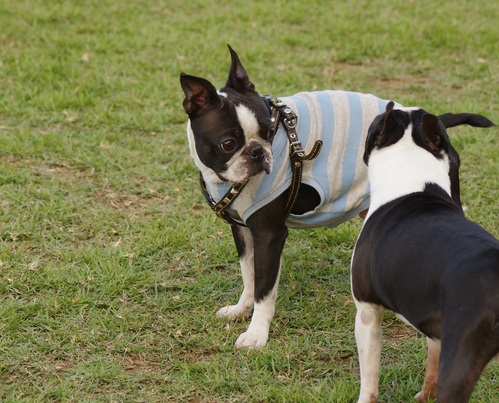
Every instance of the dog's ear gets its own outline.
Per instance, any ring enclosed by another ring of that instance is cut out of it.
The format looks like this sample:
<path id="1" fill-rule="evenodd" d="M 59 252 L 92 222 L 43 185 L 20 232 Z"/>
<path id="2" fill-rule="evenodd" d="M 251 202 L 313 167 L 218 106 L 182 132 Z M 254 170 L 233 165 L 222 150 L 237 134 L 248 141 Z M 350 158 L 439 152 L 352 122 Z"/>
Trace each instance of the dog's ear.
<path id="1" fill-rule="evenodd" d="M 208 80 L 182 73 L 180 75 L 180 83 L 185 95 L 185 98 L 183 102 L 183 106 L 186 113 L 190 116 L 203 111 L 210 104 L 215 104 L 221 102 L 216 89 Z"/>
<path id="2" fill-rule="evenodd" d="M 363 158 L 364 162 L 368 165 L 369 156 L 375 147 L 384 147 L 389 138 L 393 126 L 395 126 L 396 122 L 393 112 L 394 103 L 391 100 L 386 106 L 385 112 L 375 117 L 368 129 L 368 134 L 366 140 Z"/>
<path id="3" fill-rule="evenodd" d="M 433 115 L 429 113 L 425 113 L 422 117 L 421 130 L 421 136 L 423 143 L 429 151 L 433 154 L 439 154 L 439 153 L 447 143 L 445 129 L 437 116 Z"/>
<path id="4" fill-rule="evenodd" d="M 394 103 L 393 101 L 389 101 L 386 106 L 385 112 L 388 113 L 392 111 L 394 107 Z"/>
<path id="5" fill-rule="evenodd" d="M 383 126 L 379 134 L 375 140 L 375 146 L 380 147 L 378 148 L 386 147 L 395 143 L 403 136 L 405 129 L 407 125 L 403 120 L 406 116 L 405 112 L 401 111 L 394 111 L 394 103 L 395 102 L 391 101 L 387 104 L 383 124 Z"/>
<path id="6" fill-rule="evenodd" d="M 378 137 L 376 138 L 375 143 L 376 146 L 381 147 L 386 143 L 388 137 L 399 125 L 399 124 L 393 112 L 394 102 L 390 101 L 386 106 L 384 123 L 380 133 Z"/>
<path id="7" fill-rule="evenodd" d="M 464 124 L 476 127 L 491 127 L 496 125 L 484 116 L 478 114 L 468 113 L 460 113 L 458 114 L 446 113 L 438 116 L 441 122 L 444 124 L 445 128 L 449 128 Z"/>
<path id="8" fill-rule="evenodd" d="M 244 93 L 249 92 L 254 92 L 255 88 L 254 84 L 250 81 L 246 71 L 242 65 L 239 58 L 237 54 L 230 45 L 227 45 L 229 49 L 231 56 L 231 65 L 228 78 L 226 85 L 227 87 L 235 89 L 236 91 Z"/>

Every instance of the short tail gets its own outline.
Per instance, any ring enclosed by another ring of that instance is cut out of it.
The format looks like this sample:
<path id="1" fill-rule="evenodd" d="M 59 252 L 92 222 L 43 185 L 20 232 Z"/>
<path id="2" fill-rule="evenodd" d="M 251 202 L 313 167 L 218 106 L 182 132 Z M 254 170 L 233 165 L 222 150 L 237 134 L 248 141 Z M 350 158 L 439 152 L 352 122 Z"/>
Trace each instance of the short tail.
<path id="1" fill-rule="evenodd" d="M 460 113 L 458 114 L 446 113 L 438 116 L 446 128 L 449 128 L 464 124 L 476 127 L 491 127 L 496 125 L 487 118 L 483 116 L 478 114 L 468 113 Z"/>

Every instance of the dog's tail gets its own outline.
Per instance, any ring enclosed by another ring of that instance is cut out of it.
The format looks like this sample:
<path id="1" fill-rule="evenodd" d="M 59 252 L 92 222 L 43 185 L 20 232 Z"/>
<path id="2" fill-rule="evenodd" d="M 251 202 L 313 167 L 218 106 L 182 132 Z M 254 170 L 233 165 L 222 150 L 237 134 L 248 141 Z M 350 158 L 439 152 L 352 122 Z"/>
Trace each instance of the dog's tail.
<path id="1" fill-rule="evenodd" d="M 458 114 L 446 113 L 438 116 L 446 128 L 449 128 L 464 124 L 476 127 L 488 127 L 495 126 L 495 124 L 487 118 L 483 116 L 478 114 L 468 113 L 460 113 Z"/>

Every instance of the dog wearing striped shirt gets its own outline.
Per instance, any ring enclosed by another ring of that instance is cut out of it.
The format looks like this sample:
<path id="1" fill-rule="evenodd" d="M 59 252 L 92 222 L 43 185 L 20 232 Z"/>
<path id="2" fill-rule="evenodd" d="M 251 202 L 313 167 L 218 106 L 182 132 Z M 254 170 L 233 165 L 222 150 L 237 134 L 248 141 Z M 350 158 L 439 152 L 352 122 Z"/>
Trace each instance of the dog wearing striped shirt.
<path id="1" fill-rule="evenodd" d="M 188 116 L 187 133 L 191 154 L 201 174 L 205 196 L 215 203 L 231 197 L 233 187 L 244 184 L 244 188 L 223 211 L 230 220 L 242 271 L 243 290 L 238 302 L 220 309 L 216 316 L 230 319 L 252 316 L 248 329 L 238 337 L 235 347 L 261 348 L 268 342 L 270 324 L 274 314 L 281 263 L 281 253 L 290 228 L 334 227 L 357 215 L 365 216 L 370 202 L 367 170 L 362 158 L 368 127 L 375 117 L 384 111 L 388 102 L 372 95 L 342 91 L 302 92 L 279 100 L 297 115 L 296 132 L 304 150 L 309 151 L 318 140 L 324 145 L 315 159 L 304 162 L 296 200 L 288 211 L 287 207 L 292 189 L 294 162 L 284 125 L 277 126 L 269 99 L 259 95 L 234 50 L 229 46 L 232 61 L 226 85 L 218 90 L 206 79 L 181 73 L 180 82 L 185 95 L 183 106 Z M 454 150 L 450 150 L 450 176 L 453 197 L 459 205 L 459 188 L 457 175 L 458 157 Z"/>

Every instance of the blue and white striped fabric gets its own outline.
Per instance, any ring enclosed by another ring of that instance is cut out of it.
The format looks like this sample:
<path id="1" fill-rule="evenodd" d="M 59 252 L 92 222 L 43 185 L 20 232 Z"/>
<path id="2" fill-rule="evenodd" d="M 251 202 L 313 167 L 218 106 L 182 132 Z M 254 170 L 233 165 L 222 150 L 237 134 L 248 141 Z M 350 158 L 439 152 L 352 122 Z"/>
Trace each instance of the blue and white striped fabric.
<path id="1" fill-rule="evenodd" d="M 304 92 L 288 97 L 281 98 L 282 102 L 290 107 L 298 116 L 297 134 L 305 152 L 309 152 L 316 140 L 323 140 L 323 149 L 316 159 L 303 162 L 303 183 L 314 187 L 321 197 L 321 203 L 316 209 L 303 215 L 290 215 L 285 223 L 292 228 L 309 228 L 327 226 L 334 227 L 348 220 L 369 207 L 369 190 L 366 167 L 363 161 L 364 144 L 369 126 L 377 115 L 385 111 L 387 102 L 372 95 L 342 91 L 321 91 L 319 92 Z M 246 222 L 253 213 L 279 196 L 290 186 L 292 176 L 289 153 L 289 143 L 284 129 L 281 125 L 273 141 L 272 148 L 274 161 L 272 173 L 268 175 L 262 172 L 250 180 L 244 189 L 229 208 L 230 213 Z M 208 191 L 218 202 L 228 190 L 230 185 L 223 183 L 214 184 L 207 183 Z"/>

